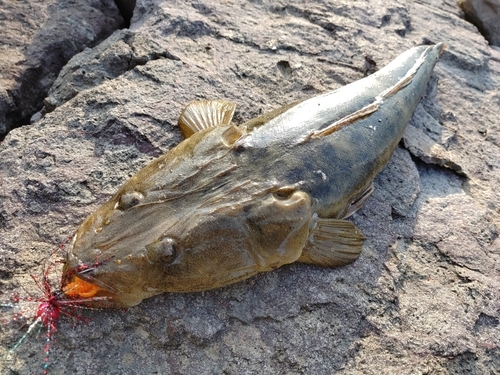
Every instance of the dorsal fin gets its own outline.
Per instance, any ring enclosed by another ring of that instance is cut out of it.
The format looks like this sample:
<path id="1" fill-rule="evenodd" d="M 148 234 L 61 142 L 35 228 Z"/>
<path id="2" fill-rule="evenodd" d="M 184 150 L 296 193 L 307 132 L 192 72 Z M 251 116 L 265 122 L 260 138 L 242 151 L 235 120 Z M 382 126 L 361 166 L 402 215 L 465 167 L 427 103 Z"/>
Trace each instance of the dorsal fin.
<path id="1" fill-rule="evenodd" d="M 179 127 L 185 138 L 188 138 L 195 133 L 201 130 L 218 126 L 230 125 L 235 109 L 235 104 L 225 100 L 203 100 L 189 103 L 181 114 L 178 121 Z"/>

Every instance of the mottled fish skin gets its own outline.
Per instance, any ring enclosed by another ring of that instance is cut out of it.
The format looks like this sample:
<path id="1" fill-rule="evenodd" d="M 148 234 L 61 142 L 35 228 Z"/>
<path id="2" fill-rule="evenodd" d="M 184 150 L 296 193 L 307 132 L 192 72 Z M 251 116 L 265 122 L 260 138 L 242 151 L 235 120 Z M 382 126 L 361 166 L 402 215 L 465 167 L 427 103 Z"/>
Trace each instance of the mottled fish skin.
<path id="1" fill-rule="evenodd" d="M 197 125 L 194 133 L 176 147 L 138 172 L 105 204 L 85 220 L 77 231 L 69 250 L 64 272 L 63 283 L 76 276 L 101 287 L 101 294 L 111 296 L 111 306 L 131 306 L 150 296 L 164 292 L 186 292 L 210 289 L 226 285 L 298 260 L 325 266 L 343 265 L 355 259 L 361 249 L 363 235 L 349 222 L 341 220 L 356 210 L 369 195 L 373 179 L 386 164 L 402 136 L 408 122 L 424 91 L 444 45 L 411 48 L 375 74 L 339 89 L 287 107 L 238 126 L 226 124 L 206 128 Z"/>
<path id="2" fill-rule="evenodd" d="M 386 164 L 405 131 L 408 122 L 423 93 L 442 48 L 442 44 L 435 46 L 422 46 L 408 50 L 382 69 L 370 76 L 341 88 L 300 103 L 283 114 L 239 140 L 236 146 L 249 149 L 242 157 L 252 166 L 254 173 L 266 176 L 272 176 L 281 182 L 289 185 L 300 184 L 302 190 L 308 192 L 313 199 L 317 200 L 317 213 L 324 217 L 338 217 L 342 210 L 358 195 L 370 185 L 374 178 Z M 332 133 L 328 136 L 319 136 L 314 140 L 311 135 L 345 119 L 357 111 L 361 112 L 352 124 Z M 398 83 L 409 73 L 415 71 L 410 82 L 398 89 Z M 377 110 L 366 116 L 362 116 L 362 108 L 379 106 Z M 382 93 L 393 88 L 397 90 L 386 98 L 381 98 Z"/>

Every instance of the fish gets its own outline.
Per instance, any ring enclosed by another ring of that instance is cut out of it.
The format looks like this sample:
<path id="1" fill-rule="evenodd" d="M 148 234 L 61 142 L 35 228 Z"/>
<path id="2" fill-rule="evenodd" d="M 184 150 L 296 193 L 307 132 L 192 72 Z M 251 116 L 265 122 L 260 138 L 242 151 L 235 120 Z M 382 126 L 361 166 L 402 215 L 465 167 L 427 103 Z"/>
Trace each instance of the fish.
<path id="1" fill-rule="evenodd" d="M 179 116 L 179 127 L 186 139 L 139 171 L 125 183 L 111 199 L 85 219 L 74 235 L 68 249 L 63 272 L 62 290 L 69 297 L 105 299 L 111 307 L 127 307 L 136 305 L 146 298 L 165 292 L 197 292 L 225 286 L 296 261 L 324 267 L 344 266 L 358 258 L 365 238 L 362 232 L 347 218 L 362 207 L 373 191 L 373 180 L 389 160 L 423 94 L 444 46 L 440 44 L 413 47 L 373 74 L 336 90 L 284 106 L 239 125 L 232 122 L 236 105 L 226 100 L 206 100 L 190 103 Z"/>

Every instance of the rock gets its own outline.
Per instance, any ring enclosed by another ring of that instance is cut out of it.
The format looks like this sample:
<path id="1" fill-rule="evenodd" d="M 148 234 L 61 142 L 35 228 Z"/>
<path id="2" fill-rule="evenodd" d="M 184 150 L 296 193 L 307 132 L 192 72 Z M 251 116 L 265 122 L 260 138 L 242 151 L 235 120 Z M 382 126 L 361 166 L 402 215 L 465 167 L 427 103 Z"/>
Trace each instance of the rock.
<path id="1" fill-rule="evenodd" d="M 68 1 L 50 0 L 42 2 L 32 1 L 3 1 L 0 13 L 0 23 L 3 31 L 0 40 L 0 68 L 2 72 L 0 79 L 0 136 L 4 135 L 13 127 L 28 124 L 30 117 L 42 108 L 42 101 L 52 85 L 60 70 L 72 56 L 81 51 L 86 47 L 92 47 L 108 36 L 122 24 L 123 20 L 113 1 L 105 0 Z"/>
<path id="2" fill-rule="evenodd" d="M 459 0 L 458 4 L 465 14 L 467 20 L 474 24 L 492 45 L 500 46 L 500 0 Z"/>
<path id="3" fill-rule="evenodd" d="M 166 58 L 174 60 L 180 60 L 176 56 L 172 55 L 162 46 L 151 39 L 144 39 L 142 35 L 134 33 L 128 30 L 118 30 L 114 34 L 94 48 L 89 48 L 76 56 L 63 68 L 50 90 L 48 96 L 44 101 L 44 111 L 50 112 L 60 105 L 73 98 L 76 94 L 85 89 L 97 86 L 106 80 L 114 79 L 132 69 L 137 65 L 144 65 L 151 60 Z"/>
<path id="4" fill-rule="evenodd" d="M 0 203 L 1 302 L 7 304 L 10 292 L 42 296 L 29 274 L 41 279 L 45 258 L 76 229 L 82 220 L 103 202 L 134 172 L 182 140 L 175 123 L 184 105 L 195 99 L 227 98 L 237 103 L 236 121 L 242 122 L 272 108 L 348 84 L 385 65 L 403 50 L 420 43 L 445 42 L 447 46 L 401 144 L 382 173 L 376 178 L 374 195 L 352 219 L 367 237 L 360 259 L 338 270 L 293 264 L 224 288 L 201 293 L 159 295 L 127 310 L 73 312 L 90 320 L 78 323 L 65 316 L 58 321 L 49 356 L 49 373 L 102 374 L 166 373 L 185 374 L 244 374 L 267 373 L 308 374 L 445 374 L 496 373 L 500 367 L 500 244 L 499 240 L 500 132 L 500 52 L 488 46 L 476 28 L 461 18 L 461 11 L 451 3 L 434 0 L 404 3 L 391 0 L 375 4 L 367 0 L 352 2 L 249 2 L 236 0 L 230 3 L 138 0 L 129 30 L 117 31 L 102 43 L 71 58 L 45 100 L 49 113 L 30 126 L 13 129 L 0 145 L 2 197 Z M 11 318 L 17 310 L 1 306 L 0 362 L 6 372 L 31 373 L 41 369 L 45 358 L 43 337 L 34 337 L 3 359 L 8 350 L 24 332 Z M 58 276 L 57 264 L 48 275 Z M 27 310 L 29 303 L 14 305 Z"/>
<path id="5" fill-rule="evenodd" d="M 134 9 L 136 4 L 136 0 L 115 0 L 115 2 L 124 20 L 124 26 L 128 28 L 130 25 L 131 17 L 132 19 Z"/>

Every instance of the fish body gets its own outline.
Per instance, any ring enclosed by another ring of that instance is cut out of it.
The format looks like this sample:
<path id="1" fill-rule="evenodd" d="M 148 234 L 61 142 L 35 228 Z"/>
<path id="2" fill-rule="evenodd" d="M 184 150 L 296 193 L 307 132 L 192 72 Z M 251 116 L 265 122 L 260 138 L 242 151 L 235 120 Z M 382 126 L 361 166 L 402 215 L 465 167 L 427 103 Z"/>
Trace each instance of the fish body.
<path id="1" fill-rule="evenodd" d="M 410 49 L 373 75 L 331 92 L 287 106 L 237 126 L 230 123 L 235 106 L 225 101 L 205 101 L 192 103 L 181 115 L 179 123 L 187 139 L 137 173 L 105 204 L 85 220 L 77 231 L 69 248 L 62 282 L 68 286 L 76 277 L 99 287 L 98 294 L 109 296 L 113 306 L 131 306 L 150 296 L 164 292 L 182 292 L 199 291 L 224 286 L 295 261 L 327 266 L 339 266 L 353 261 L 360 253 L 364 237 L 352 223 L 344 219 L 361 207 L 372 191 L 372 180 L 386 164 L 402 136 L 408 122 L 424 91 L 443 46 L 421 46 Z"/>

